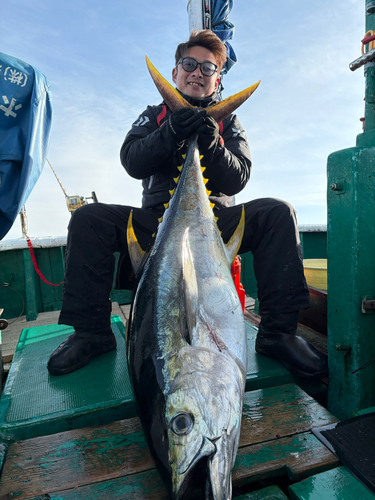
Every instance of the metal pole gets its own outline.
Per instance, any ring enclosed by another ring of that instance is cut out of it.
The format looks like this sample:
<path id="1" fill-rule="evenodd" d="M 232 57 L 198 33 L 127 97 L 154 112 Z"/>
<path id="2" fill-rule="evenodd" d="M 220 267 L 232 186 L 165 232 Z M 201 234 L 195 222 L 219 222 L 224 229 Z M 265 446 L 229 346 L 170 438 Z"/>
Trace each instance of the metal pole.
<path id="1" fill-rule="evenodd" d="M 204 0 L 189 0 L 187 6 L 189 26 L 189 35 L 193 29 L 197 29 L 201 30 L 204 29 Z"/>
<path id="2" fill-rule="evenodd" d="M 365 132 L 369 132 L 375 129 L 375 62 L 373 60 L 365 64 Z M 375 4 L 374 0 L 366 0 L 366 31 L 375 30 Z"/>

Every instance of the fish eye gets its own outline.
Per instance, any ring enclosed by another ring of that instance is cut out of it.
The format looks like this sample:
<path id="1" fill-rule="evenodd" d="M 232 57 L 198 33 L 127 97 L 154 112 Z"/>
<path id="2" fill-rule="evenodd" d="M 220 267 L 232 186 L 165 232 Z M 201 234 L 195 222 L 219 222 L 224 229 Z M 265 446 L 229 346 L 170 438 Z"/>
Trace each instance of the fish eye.
<path id="1" fill-rule="evenodd" d="M 181 412 L 172 417 L 170 424 L 170 427 L 173 432 L 178 435 L 186 435 L 190 433 L 194 425 L 194 416 L 186 412 Z"/>

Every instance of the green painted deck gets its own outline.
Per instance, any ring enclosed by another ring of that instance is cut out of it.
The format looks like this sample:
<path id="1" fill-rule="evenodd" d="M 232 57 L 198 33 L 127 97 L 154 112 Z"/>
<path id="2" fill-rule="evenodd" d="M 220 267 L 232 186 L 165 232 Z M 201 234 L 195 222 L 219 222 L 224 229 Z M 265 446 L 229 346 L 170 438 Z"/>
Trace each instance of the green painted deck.
<path id="1" fill-rule="evenodd" d="M 315 475 L 289 487 L 290 496 L 291 500 L 375 500 L 375 495 L 372 493 L 349 472 L 345 467 L 342 466 L 337 468 Z"/>
<path id="2" fill-rule="evenodd" d="M 132 418 L 100 426 L 78 429 L 11 443 L 5 459 L 0 487 L 0 500 L 12 498 L 23 499 L 40 498 L 44 493 L 51 500 L 90 499 L 167 500 L 168 496 L 164 486 L 155 469 L 144 438 L 139 419 Z M 233 473 L 233 488 L 243 488 L 263 480 L 285 478 L 292 483 L 339 465 L 338 459 L 310 432 L 312 427 L 331 423 L 337 420 L 295 384 L 286 385 L 256 390 L 246 393 L 238 454 Z"/>
<path id="3" fill-rule="evenodd" d="M 9 440 L 19 440 L 91 425 L 100 425 L 117 420 L 135 416 L 136 414 L 127 367 L 125 347 L 125 327 L 118 316 L 112 316 L 112 329 L 116 336 L 118 348 L 114 351 L 93 359 L 89 365 L 78 371 L 62 377 L 50 376 L 46 368 L 48 359 L 53 350 L 74 330 L 63 325 L 49 325 L 24 329 L 17 347 L 8 377 L 0 402 L 0 435 Z M 256 327 L 246 322 L 248 345 L 247 391 L 291 382 L 295 379 L 279 362 L 256 354 L 255 345 Z"/>
<path id="4" fill-rule="evenodd" d="M 115 315 L 112 319 L 112 327 L 118 346 L 115 351 L 93 359 L 89 365 L 78 371 L 62 377 L 50 376 L 46 368 L 47 361 L 52 351 L 72 332 L 72 328 L 61 325 L 49 325 L 23 329 L 0 402 L 0 468 L 3 464 L 0 486 L 0 500 L 12 498 L 40 500 L 46 498 L 50 500 L 90 499 L 167 500 L 168 496 L 149 453 L 135 409 L 127 368 L 125 346 L 125 328 L 120 317 Z M 246 321 L 248 345 L 247 381 L 244 402 L 240 444 L 233 474 L 233 484 L 236 491 L 241 492 L 243 500 L 282 500 L 288 497 L 276 485 L 279 480 L 291 484 L 340 465 L 337 459 L 312 433 L 311 429 L 332 423 L 338 420 L 296 384 L 293 376 L 277 361 L 255 354 L 256 326 Z M 265 481 L 276 481 L 272 487 L 266 488 L 261 483 Z"/>

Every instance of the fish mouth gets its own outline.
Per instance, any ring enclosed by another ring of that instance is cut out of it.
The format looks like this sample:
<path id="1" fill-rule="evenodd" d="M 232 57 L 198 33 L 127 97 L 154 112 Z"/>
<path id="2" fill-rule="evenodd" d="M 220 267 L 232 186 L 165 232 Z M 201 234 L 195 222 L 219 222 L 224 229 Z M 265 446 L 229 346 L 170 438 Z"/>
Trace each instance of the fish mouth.
<path id="1" fill-rule="evenodd" d="M 225 432 L 221 437 L 212 440 L 204 437 L 205 442 L 209 441 L 212 448 L 212 453 L 207 456 L 196 455 L 188 468 L 183 475 L 183 479 L 174 495 L 174 500 L 193 500 L 200 498 L 207 500 L 230 500 L 232 496 L 232 483 L 231 479 L 232 461 L 230 450 L 227 449 L 228 439 Z"/>

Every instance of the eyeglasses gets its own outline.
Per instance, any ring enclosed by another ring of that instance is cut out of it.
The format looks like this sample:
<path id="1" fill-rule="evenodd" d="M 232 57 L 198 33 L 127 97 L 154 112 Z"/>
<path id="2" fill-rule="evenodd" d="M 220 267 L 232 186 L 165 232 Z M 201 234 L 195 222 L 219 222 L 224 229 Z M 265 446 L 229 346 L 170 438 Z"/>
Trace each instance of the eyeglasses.
<path id="1" fill-rule="evenodd" d="M 201 72 L 204 76 L 212 76 L 218 70 L 218 66 L 211 62 L 207 62 L 198 63 L 194 58 L 188 57 L 183 57 L 177 62 L 182 64 L 182 68 L 187 72 L 193 72 L 199 65 Z"/>

